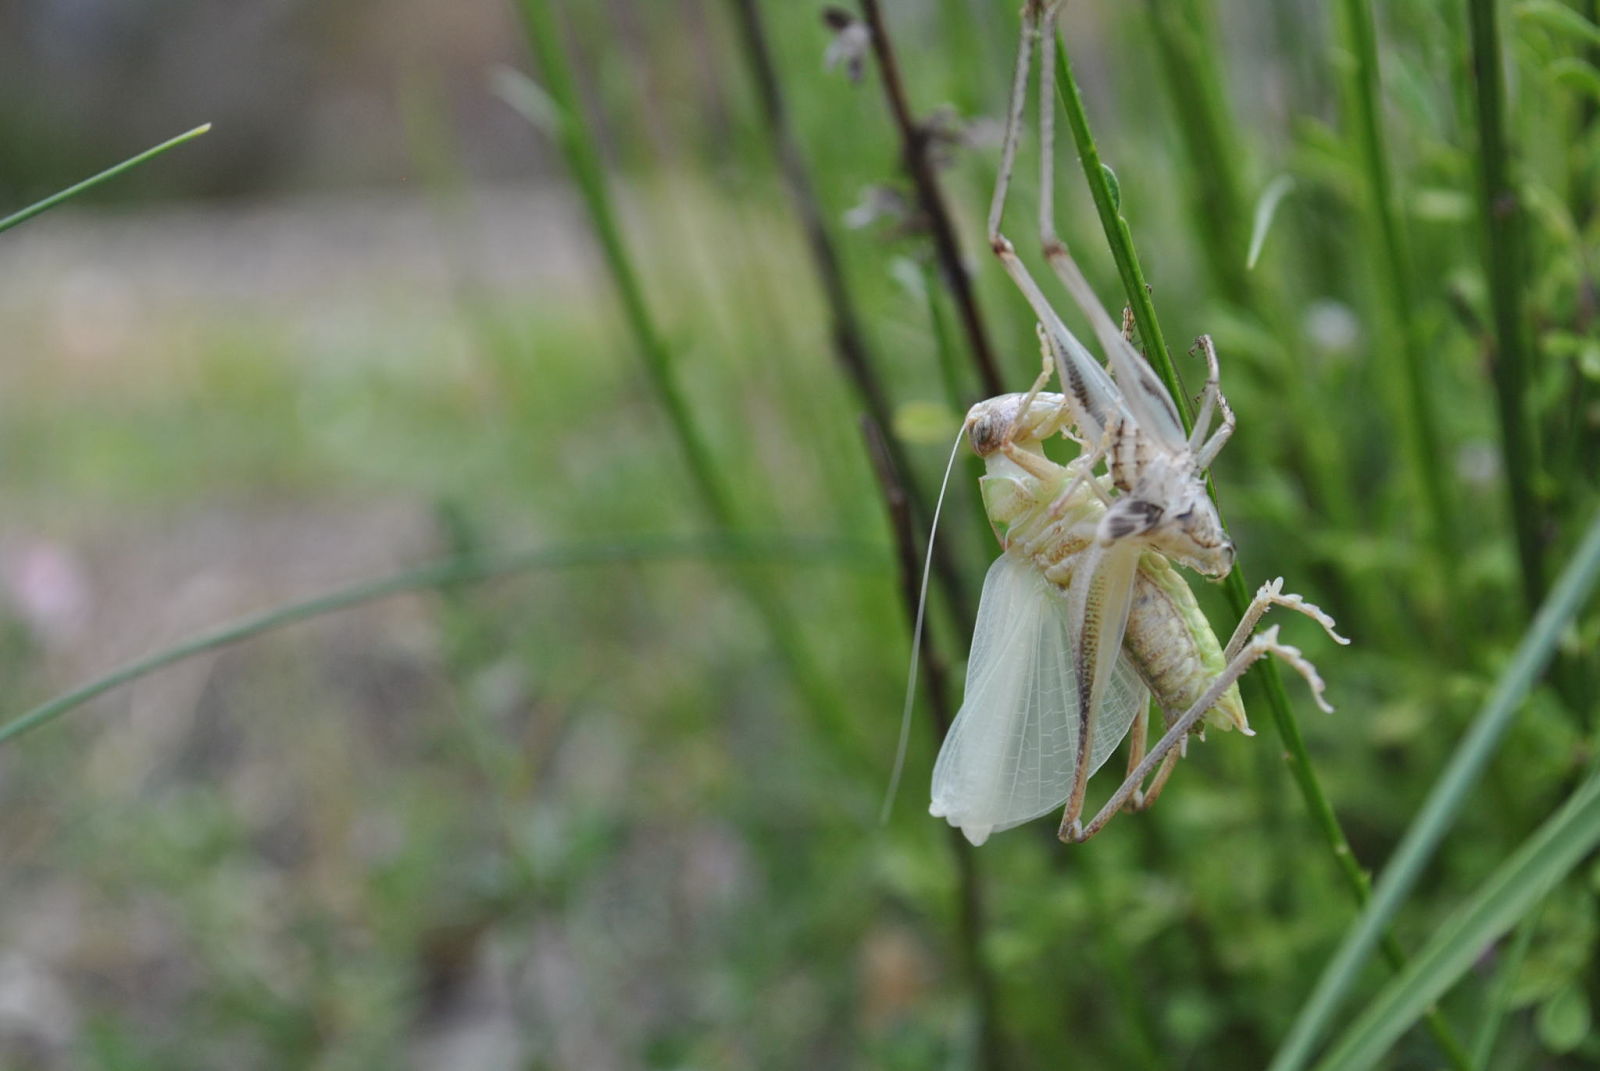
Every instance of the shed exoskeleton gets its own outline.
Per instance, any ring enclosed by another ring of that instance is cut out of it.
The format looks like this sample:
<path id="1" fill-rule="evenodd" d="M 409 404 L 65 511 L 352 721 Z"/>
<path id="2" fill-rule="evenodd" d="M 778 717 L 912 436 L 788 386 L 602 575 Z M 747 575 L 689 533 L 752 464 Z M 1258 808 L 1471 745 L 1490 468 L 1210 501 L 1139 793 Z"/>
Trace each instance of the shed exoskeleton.
<path id="1" fill-rule="evenodd" d="M 1281 578 L 1261 586 L 1226 645 L 1219 643 L 1174 562 L 1215 580 L 1231 572 L 1235 552 L 1208 493 L 1204 473 L 1234 430 L 1234 416 L 1221 392 L 1217 357 L 1208 337 L 1198 340 L 1209 373 L 1190 432 L 1162 382 L 1100 303 L 1054 228 L 1053 189 L 1056 24 L 1062 0 L 1023 0 L 1022 31 L 988 226 L 989 245 L 1037 317 L 1045 369 L 1028 392 L 981 401 L 966 416 L 966 437 L 987 463 L 983 502 L 1004 550 L 986 578 L 969 662 L 965 701 L 935 764 L 932 809 L 979 844 L 991 833 L 1063 806 L 1059 837 L 1070 843 L 1090 838 L 1126 803 L 1146 807 L 1161 790 L 1190 732 L 1206 724 L 1249 731 L 1235 682 L 1255 660 L 1272 653 L 1304 676 L 1324 710 L 1321 678 L 1296 648 L 1279 642 L 1276 626 L 1254 635 L 1255 624 L 1271 605 L 1288 606 L 1316 619 L 1338 642 L 1331 618 L 1296 595 L 1283 595 Z M 1104 367 L 1066 327 L 1001 229 L 1035 49 L 1039 50 L 1039 240 L 1044 259 L 1088 321 L 1108 361 Z M 1135 725 L 1126 778 L 1092 819 L 1081 821 L 1087 780 Z M 1059 433 L 1079 443 L 1080 455 L 1065 466 L 1046 458 L 1042 444 Z M 1167 727 L 1160 739 L 1146 749 L 1148 694 L 1153 694 Z M 1043 392 L 1053 372 L 1060 377 L 1060 394 Z"/>
<path id="2" fill-rule="evenodd" d="M 1322 681 L 1296 649 L 1277 641 L 1276 628 L 1252 637 L 1255 622 L 1273 603 L 1299 609 L 1332 633 L 1332 619 L 1297 596 L 1281 594 L 1281 579 L 1263 586 L 1227 646 L 1220 644 L 1188 586 L 1160 548 L 1126 534 L 1112 537 L 1116 578 L 1125 575 L 1125 597 L 1104 590 L 1107 520 L 1126 499 L 1113 474 L 1094 475 L 1097 453 L 1088 449 L 1064 466 L 1045 457 L 1043 442 L 1056 434 L 1074 438 L 1074 399 L 1043 391 L 980 401 L 964 422 L 969 442 L 987 465 L 981 484 L 984 507 L 1004 551 L 986 577 L 968 668 L 966 698 L 934 767 L 932 813 L 959 827 L 972 843 L 1065 805 L 1061 837 L 1075 842 L 1093 836 L 1124 804 L 1142 810 L 1158 797 L 1190 733 L 1206 726 L 1250 732 L 1236 681 L 1251 662 L 1268 653 L 1282 657 L 1305 677 L 1321 704 Z M 1089 823 L 1079 824 L 1085 784 L 1132 730 L 1125 781 Z M 1153 696 L 1162 713 L 1167 735 L 1147 751 L 1149 699 Z M 1109 662 L 1107 678 L 1099 688 L 1085 688 L 1080 667 Z M 1073 614 L 1075 588 L 1083 593 L 1081 614 Z M 1120 623 L 1106 606 L 1125 602 Z M 1091 690 L 1097 695 L 1093 707 L 1082 703 Z M 1103 568 L 1100 577 L 1086 571 L 1095 562 Z"/>

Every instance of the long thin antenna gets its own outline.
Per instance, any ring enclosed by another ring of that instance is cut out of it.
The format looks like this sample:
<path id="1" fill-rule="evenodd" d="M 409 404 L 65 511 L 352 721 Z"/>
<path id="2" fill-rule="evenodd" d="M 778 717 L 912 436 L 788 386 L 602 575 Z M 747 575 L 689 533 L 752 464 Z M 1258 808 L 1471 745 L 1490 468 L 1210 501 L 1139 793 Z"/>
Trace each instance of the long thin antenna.
<path id="1" fill-rule="evenodd" d="M 933 512 L 920 585 L 919 598 L 913 629 L 911 655 L 908 669 L 905 702 L 891 778 L 880 811 L 880 825 L 887 825 L 902 775 L 907 752 L 915 698 L 915 690 L 924 625 L 931 564 L 938 523 L 953 466 L 966 428 L 964 422 L 953 444 L 941 484 L 939 495 Z"/>

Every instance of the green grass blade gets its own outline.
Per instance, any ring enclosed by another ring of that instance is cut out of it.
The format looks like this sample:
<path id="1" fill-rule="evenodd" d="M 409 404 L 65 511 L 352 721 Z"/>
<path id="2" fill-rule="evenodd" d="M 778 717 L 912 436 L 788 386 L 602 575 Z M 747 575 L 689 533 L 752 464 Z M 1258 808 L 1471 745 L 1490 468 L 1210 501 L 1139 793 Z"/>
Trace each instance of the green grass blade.
<path id="1" fill-rule="evenodd" d="M 1250 155 L 1250 146 L 1230 115 L 1218 56 L 1221 50 L 1211 3 L 1206 0 L 1146 0 L 1147 23 L 1158 60 L 1156 66 L 1171 103 L 1186 167 L 1181 185 L 1189 187 L 1189 212 L 1213 286 L 1227 301 L 1242 308 L 1252 307 L 1258 299 L 1241 256 L 1246 240 L 1244 181 L 1241 174 Z"/>
<path id="2" fill-rule="evenodd" d="M 1600 46 L 1600 26 L 1576 10 L 1554 0 L 1523 0 L 1512 7 L 1513 15 L 1520 21 L 1535 23 L 1555 32 L 1569 36 L 1579 43 L 1591 46 Z"/>
<path id="3" fill-rule="evenodd" d="M 1453 560 L 1457 533 L 1434 393 L 1431 389 L 1426 344 L 1422 337 L 1411 282 L 1411 257 L 1398 206 L 1398 196 L 1382 126 L 1380 71 L 1376 30 L 1369 0 L 1344 0 L 1342 7 L 1348 47 L 1355 61 L 1347 66 L 1346 107 L 1352 110 L 1366 196 L 1376 231 L 1374 262 L 1388 331 L 1392 332 L 1399 352 L 1405 412 L 1401 421 L 1407 435 L 1412 464 L 1426 509 L 1429 534 L 1441 566 Z"/>
<path id="4" fill-rule="evenodd" d="M 1254 269 L 1280 205 L 1284 199 L 1294 188 L 1294 179 L 1288 175 L 1280 175 L 1271 181 L 1263 190 L 1257 202 L 1253 217 L 1252 230 L 1246 257 L 1246 270 Z"/>
<path id="5" fill-rule="evenodd" d="M 1567 567 L 1541 609 L 1483 707 L 1385 869 L 1365 910 L 1352 926 L 1302 1009 L 1272 1066 L 1273 1071 L 1289 1071 L 1304 1067 L 1313 1046 L 1356 978 L 1369 952 L 1402 904 L 1492 756 L 1518 708 L 1553 655 L 1557 640 L 1582 606 L 1600 573 L 1600 515 L 1598 511 Z"/>
<path id="6" fill-rule="evenodd" d="M 596 139 L 583 119 L 575 80 L 558 31 L 551 0 L 518 0 L 516 5 L 529 47 L 545 79 L 543 91 L 557 115 L 554 135 L 582 199 L 648 382 L 666 417 L 708 520 L 716 529 L 737 530 L 740 511 L 674 369 L 672 353 L 646 299 L 643 284 L 623 236 L 618 209 L 605 175 Z M 735 566 L 731 576 L 761 616 L 801 702 L 833 732 L 846 732 L 853 728 L 841 701 L 817 664 L 780 593 Z M 536 98 L 534 91 L 520 95 L 524 104 Z"/>
<path id="7" fill-rule="evenodd" d="M 1501 936 L 1537 905 L 1600 841 L 1600 778 L 1590 776 L 1571 798 L 1437 930 L 1434 937 L 1400 976 L 1391 981 L 1318 1066 L 1318 1071 L 1350 1071 L 1374 1067 L 1387 1049 L 1434 1002 L 1470 969 L 1487 945 Z"/>
<path id="8" fill-rule="evenodd" d="M 745 537 L 656 538 L 600 544 L 586 543 L 502 554 L 460 556 L 338 589 L 316 597 L 268 610 L 200 634 L 129 663 L 0 725 L 0 745 L 47 723 L 105 693 L 179 661 L 309 619 L 400 594 L 484 581 L 521 572 L 646 561 L 715 559 L 751 562 L 827 563 L 878 570 L 885 563 L 881 551 L 862 545 L 835 541 L 786 537 L 768 539 Z"/>
<path id="9" fill-rule="evenodd" d="M 1542 511 L 1532 489 L 1537 482 L 1535 445 L 1526 408 L 1530 362 L 1526 335 L 1523 213 L 1520 194 L 1511 171 L 1511 150 L 1504 126 L 1504 75 L 1496 6 L 1493 0 L 1470 0 L 1469 9 L 1471 57 L 1478 142 L 1476 157 L 1485 272 L 1494 323 L 1495 352 L 1491 361 L 1500 421 L 1504 480 L 1517 543 L 1524 600 L 1531 611 L 1545 590 L 1540 533 Z"/>
<path id="10" fill-rule="evenodd" d="M 1489 1068 L 1502 1024 L 1509 1010 L 1512 986 L 1522 966 L 1541 914 L 1537 905 L 1523 920 L 1506 953 L 1498 959 L 1495 978 L 1479 1018 L 1479 1026 L 1474 1035 L 1472 1049 L 1472 1066 L 1477 1071 Z"/>
<path id="11" fill-rule="evenodd" d="M 211 128 L 211 123 L 206 123 L 146 150 L 89 178 L 62 190 L 0 220 L 0 233 L 8 230 L 67 201 L 160 155 L 171 149 L 207 133 Z"/>
<path id="12" fill-rule="evenodd" d="M 1600 70 L 1584 60 L 1574 57 L 1565 57 L 1550 64 L 1546 71 L 1555 83 L 1576 93 L 1583 94 L 1600 101 Z"/>

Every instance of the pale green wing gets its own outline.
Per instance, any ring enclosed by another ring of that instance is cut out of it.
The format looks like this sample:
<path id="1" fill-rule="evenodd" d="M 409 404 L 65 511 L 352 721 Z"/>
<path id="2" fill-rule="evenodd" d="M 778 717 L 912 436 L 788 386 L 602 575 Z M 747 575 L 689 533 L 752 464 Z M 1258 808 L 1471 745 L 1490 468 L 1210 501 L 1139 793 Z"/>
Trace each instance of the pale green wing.
<path id="1" fill-rule="evenodd" d="M 931 814 L 948 819 L 974 844 L 982 844 L 992 832 L 1008 829 L 1062 806 L 1070 793 L 1078 751 L 1077 684 L 1073 666 L 1076 646 L 1064 595 L 1030 562 L 1004 554 L 991 567 L 984 583 L 969 661 L 964 703 L 944 742 L 933 772 Z M 1149 695 L 1126 656 L 1116 662 L 1095 717 L 1090 773 L 1110 758 Z"/>

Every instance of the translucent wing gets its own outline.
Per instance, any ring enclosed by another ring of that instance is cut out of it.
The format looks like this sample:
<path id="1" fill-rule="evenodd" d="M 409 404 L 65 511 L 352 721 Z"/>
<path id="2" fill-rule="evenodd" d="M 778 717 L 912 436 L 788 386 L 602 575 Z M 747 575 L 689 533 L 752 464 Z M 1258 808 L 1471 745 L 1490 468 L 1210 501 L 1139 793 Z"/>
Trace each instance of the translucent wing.
<path id="1" fill-rule="evenodd" d="M 934 769 L 930 813 L 958 827 L 973 844 L 982 844 L 992 832 L 1010 828 L 1062 806 L 1070 792 L 1078 750 L 1073 636 L 1064 596 L 1030 562 L 1004 554 L 989 569 L 980 602 L 963 705 L 944 742 Z M 1103 764 L 1125 735 L 1135 715 L 1148 701 L 1148 693 L 1125 656 L 1119 657 L 1096 715 L 1090 773 Z"/>
<path id="2" fill-rule="evenodd" d="M 1123 336 L 1074 262 L 1067 256 L 1057 262 L 1062 278 L 1075 302 L 1089 320 L 1096 336 L 1109 361 L 1111 370 L 1128 411 L 1141 429 L 1154 436 L 1171 450 L 1176 451 L 1186 446 L 1187 436 L 1172 399 L 1150 365 Z"/>

